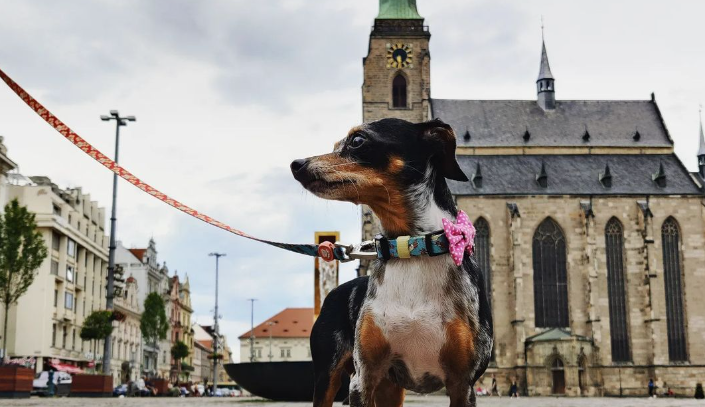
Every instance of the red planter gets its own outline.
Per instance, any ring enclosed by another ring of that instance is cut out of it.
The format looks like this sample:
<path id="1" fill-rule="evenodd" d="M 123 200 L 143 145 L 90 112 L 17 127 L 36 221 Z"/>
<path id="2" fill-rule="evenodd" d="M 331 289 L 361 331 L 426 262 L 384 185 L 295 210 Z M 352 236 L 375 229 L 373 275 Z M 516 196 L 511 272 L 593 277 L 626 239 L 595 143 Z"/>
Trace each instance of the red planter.
<path id="1" fill-rule="evenodd" d="M 0 398 L 29 398 L 33 386 L 34 370 L 28 368 L 16 366 L 0 366 Z"/>
<path id="2" fill-rule="evenodd" d="M 113 389 L 113 380 L 112 375 L 96 375 L 78 374 L 73 376 L 73 380 L 71 386 L 70 397 L 112 397 Z"/>
<path id="3" fill-rule="evenodd" d="M 168 387 L 169 381 L 165 379 L 151 379 L 151 381 L 153 385 L 157 390 L 157 396 L 163 396 L 167 395 L 168 391 Z"/>

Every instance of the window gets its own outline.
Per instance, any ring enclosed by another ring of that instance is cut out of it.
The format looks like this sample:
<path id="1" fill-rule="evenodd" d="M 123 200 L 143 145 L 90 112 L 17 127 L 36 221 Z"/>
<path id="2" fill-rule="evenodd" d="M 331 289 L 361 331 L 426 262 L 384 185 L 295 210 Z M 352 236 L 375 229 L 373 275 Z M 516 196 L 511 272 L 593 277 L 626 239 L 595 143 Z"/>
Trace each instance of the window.
<path id="1" fill-rule="evenodd" d="M 75 350 L 76 340 L 76 332 L 75 328 L 73 329 L 72 330 L 72 350 Z"/>
<path id="2" fill-rule="evenodd" d="M 52 345 L 50 346 L 55 347 L 56 345 L 56 338 L 57 330 L 57 326 L 54 322 L 54 324 L 52 324 L 52 342 L 51 340 Z"/>
<path id="3" fill-rule="evenodd" d="M 667 218 L 662 227 L 662 238 L 665 292 L 666 298 L 667 333 L 669 352 L 669 360 L 674 361 L 687 361 L 686 338 L 684 319 L 684 307 L 680 250 L 680 233 L 678 223 L 672 218 Z"/>
<path id="4" fill-rule="evenodd" d="M 623 254 L 623 228 L 621 222 L 613 217 L 607 224 L 605 229 L 607 274 L 611 339 L 612 361 L 617 362 L 626 362 L 631 361 L 627 319 L 627 303 L 626 296 Z"/>
<path id="5" fill-rule="evenodd" d="M 490 254 L 490 232 L 488 222 L 483 218 L 479 218 L 474 225 L 476 230 L 474 256 L 481 269 L 484 281 L 485 291 L 487 296 L 487 300 L 491 309 L 492 292 L 491 277 Z"/>
<path id="6" fill-rule="evenodd" d="M 393 107 L 398 108 L 407 108 L 407 82 L 402 74 L 398 74 L 393 80 L 392 87 L 392 91 Z"/>
<path id="7" fill-rule="evenodd" d="M 74 269 L 72 266 L 68 266 L 67 264 L 66 273 L 66 277 L 67 281 L 72 282 L 74 281 Z"/>
<path id="8" fill-rule="evenodd" d="M 163 353 L 163 363 L 166 363 L 166 357 L 167 355 L 165 350 Z"/>
<path id="9" fill-rule="evenodd" d="M 55 289 L 54 292 L 54 307 L 57 307 L 58 305 L 58 299 L 59 293 L 58 289 Z"/>
<path id="10" fill-rule="evenodd" d="M 54 250 L 58 250 L 60 249 L 60 245 L 61 235 L 57 232 L 53 232 L 52 235 L 52 249 Z"/>
<path id="11" fill-rule="evenodd" d="M 291 357 L 291 349 L 289 348 L 282 348 L 280 349 L 281 357 L 283 358 L 287 358 Z"/>
<path id="12" fill-rule="evenodd" d="M 533 238 L 533 268 L 534 296 L 536 327 L 542 328 L 569 327 L 567 291 L 566 244 L 564 235 L 557 223 L 548 217 L 538 227 Z"/>
<path id="13" fill-rule="evenodd" d="M 61 207 L 59 205 L 55 204 L 53 204 L 53 214 L 59 216 L 61 216 Z"/>
<path id="14" fill-rule="evenodd" d="M 51 274 L 59 276 L 58 275 L 59 269 L 59 265 L 58 261 L 52 259 L 51 262 Z"/>
<path id="15" fill-rule="evenodd" d="M 66 326 L 63 327 L 62 342 L 62 348 L 66 349 L 66 342 L 68 334 L 68 330 Z"/>
<path id="16" fill-rule="evenodd" d="M 73 309 L 73 302 L 74 298 L 73 294 L 69 292 L 65 292 L 65 308 L 71 310 Z"/>
<path id="17" fill-rule="evenodd" d="M 67 253 L 69 257 L 75 258 L 76 254 L 76 242 L 69 238 L 68 240 L 67 249 Z"/>

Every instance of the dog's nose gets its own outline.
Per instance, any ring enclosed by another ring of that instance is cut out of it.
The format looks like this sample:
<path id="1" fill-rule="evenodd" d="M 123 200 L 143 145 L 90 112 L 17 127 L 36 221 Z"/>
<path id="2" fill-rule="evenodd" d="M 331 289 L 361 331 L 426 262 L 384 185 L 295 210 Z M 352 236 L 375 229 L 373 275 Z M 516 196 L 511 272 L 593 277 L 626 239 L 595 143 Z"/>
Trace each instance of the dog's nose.
<path id="1" fill-rule="evenodd" d="M 308 159 L 298 159 L 293 161 L 290 165 L 291 170 L 293 175 L 296 180 L 300 182 L 305 186 L 309 182 L 313 180 L 312 174 L 308 170 Z"/>
<path id="2" fill-rule="evenodd" d="M 290 169 L 291 167 L 292 174 L 296 175 L 297 173 L 307 165 L 308 161 L 307 159 L 296 159 L 298 160 L 294 160 L 290 165 Z"/>

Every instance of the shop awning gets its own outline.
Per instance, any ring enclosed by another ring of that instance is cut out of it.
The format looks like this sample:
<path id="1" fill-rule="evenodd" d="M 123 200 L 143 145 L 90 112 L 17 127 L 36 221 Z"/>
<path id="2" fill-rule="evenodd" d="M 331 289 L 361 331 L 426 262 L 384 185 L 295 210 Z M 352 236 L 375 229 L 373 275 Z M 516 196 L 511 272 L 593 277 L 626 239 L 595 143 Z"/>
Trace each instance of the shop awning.
<path id="1" fill-rule="evenodd" d="M 72 374 L 83 373 L 83 370 L 78 367 L 72 365 L 60 363 L 51 363 L 51 365 L 54 369 Z"/>

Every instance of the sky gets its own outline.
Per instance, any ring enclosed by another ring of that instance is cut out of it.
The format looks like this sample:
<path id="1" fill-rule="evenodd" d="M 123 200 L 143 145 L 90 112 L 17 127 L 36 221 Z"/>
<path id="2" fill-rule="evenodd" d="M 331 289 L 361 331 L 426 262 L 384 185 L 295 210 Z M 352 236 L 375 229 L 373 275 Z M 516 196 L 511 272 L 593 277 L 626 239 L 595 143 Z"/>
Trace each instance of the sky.
<path id="1" fill-rule="evenodd" d="M 120 164 L 137 176 L 181 202 L 245 232 L 270 240 L 309 243 L 317 231 L 339 230 L 344 242 L 359 242 L 359 208 L 347 203 L 324 201 L 304 191 L 292 178 L 288 166 L 293 159 L 325 153 L 361 119 L 362 58 L 366 55 L 370 29 L 378 7 L 377 0 L 154 0 L 94 1 L 4 0 L 0 6 L 0 67 L 83 138 L 111 157 L 114 153 L 114 122 L 104 123 L 98 117 L 114 109 L 138 119 L 121 130 Z M 417 0 L 418 10 L 431 30 L 431 97 L 467 99 L 534 99 L 541 47 L 541 17 L 558 99 L 602 99 L 647 100 L 654 91 L 679 157 L 690 170 L 695 171 L 699 104 L 705 101 L 704 3 L 685 0 L 655 1 Z M 145 247 L 150 237 L 156 240 L 159 260 L 190 280 L 195 323 L 212 324 L 215 286 L 214 259 L 207 254 L 215 251 L 228 254 L 220 262 L 220 321 L 237 361 L 239 354 L 238 336 L 250 329 L 250 298 L 255 298 L 254 319 L 256 325 L 286 307 L 311 307 L 313 303 L 313 259 L 242 239 L 178 212 L 123 181 L 119 182 L 117 238 L 127 247 Z M 109 212 L 112 175 L 52 130 L 7 88 L 0 85 L 0 134 L 23 175 L 46 175 L 61 187 L 80 187 Z M 354 278 L 356 264 L 341 265 L 341 282 Z"/>

